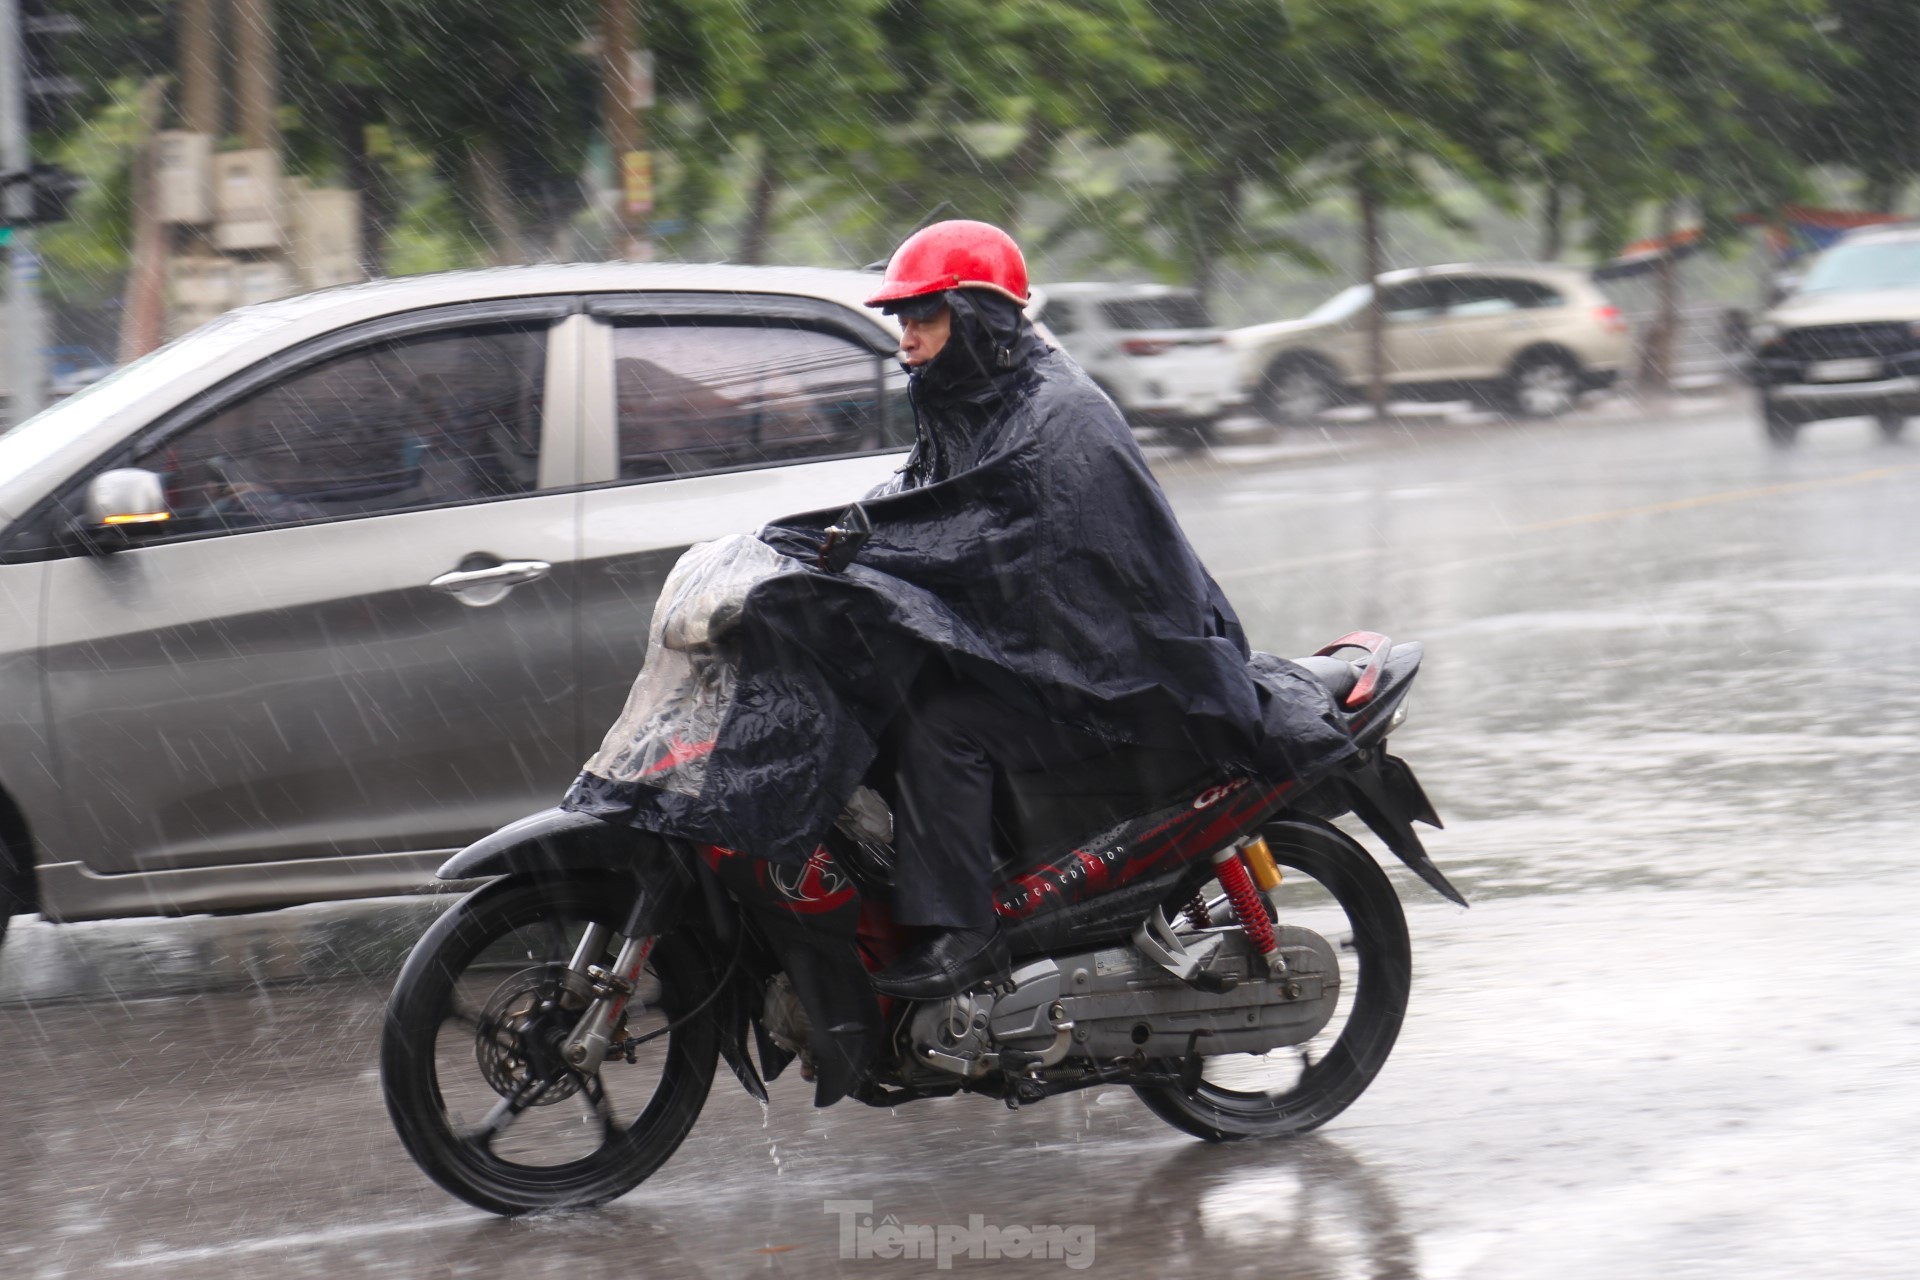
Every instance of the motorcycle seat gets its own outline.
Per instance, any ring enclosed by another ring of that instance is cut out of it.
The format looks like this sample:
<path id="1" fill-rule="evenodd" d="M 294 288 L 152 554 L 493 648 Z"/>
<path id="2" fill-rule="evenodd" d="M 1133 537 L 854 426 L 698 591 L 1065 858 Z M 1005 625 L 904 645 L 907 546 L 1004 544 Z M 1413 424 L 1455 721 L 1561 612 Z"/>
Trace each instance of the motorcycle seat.
<path id="1" fill-rule="evenodd" d="M 1297 665 L 1305 669 L 1329 689 L 1336 703 L 1341 703 L 1356 686 L 1364 669 L 1347 660 L 1330 656 L 1309 656 L 1291 660 Z"/>
<path id="2" fill-rule="evenodd" d="M 994 858 L 996 872 L 1002 874 L 1057 854 L 1126 821 L 1188 799 L 1224 779 L 1224 771 L 1185 751 L 1115 745 L 1109 752 L 1089 759 L 1064 763 L 1037 772 L 996 774 L 994 810 Z M 1311 656 L 1292 660 L 1327 687 L 1336 704 L 1342 704 L 1359 682 L 1365 667 L 1337 657 Z"/>

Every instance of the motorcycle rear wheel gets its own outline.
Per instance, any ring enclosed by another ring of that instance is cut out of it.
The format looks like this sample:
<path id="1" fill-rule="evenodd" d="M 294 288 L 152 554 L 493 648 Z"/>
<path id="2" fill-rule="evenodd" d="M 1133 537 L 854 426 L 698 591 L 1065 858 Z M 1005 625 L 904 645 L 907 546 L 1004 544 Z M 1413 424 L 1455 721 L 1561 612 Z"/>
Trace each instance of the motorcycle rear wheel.
<path id="1" fill-rule="evenodd" d="M 380 1078 L 390 1119 L 409 1154 L 436 1184 L 471 1205 L 503 1215 L 603 1204 L 631 1190 L 660 1168 L 687 1136 L 705 1104 L 716 1069 L 719 1041 L 711 1018 L 694 1015 L 634 1051 L 638 1062 L 609 1061 L 593 1072 L 560 1063 L 554 1046 L 573 1028 L 590 995 L 567 967 L 589 925 L 602 925 L 611 936 L 595 962 L 610 966 L 630 894 L 603 880 L 533 881 L 515 878 L 482 888 L 445 913 L 416 945 L 398 980 L 383 1025 Z M 700 956 L 684 933 L 657 940 L 618 1037 L 662 1029 L 702 998 Z"/>
<path id="2" fill-rule="evenodd" d="M 1350 997 L 1343 989 L 1332 1042 L 1277 1050 L 1261 1059 L 1246 1055 L 1223 1055 L 1203 1060 L 1201 1078 L 1191 1091 L 1175 1086 L 1135 1086 L 1136 1094 L 1154 1114 L 1179 1129 L 1212 1142 L 1295 1136 L 1324 1125 L 1357 1100 L 1385 1064 L 1402 1024 L 1410 990 L 1412 953 L 1403 910 L 1390 880 L 1370 854 L 1339 832 L 1286 822 L 1265 832 L 1277 864 L 1317 883 L 1350 930 L 1349 938 L 1334 940 L 1341 953 L 1343 985 L 1355 988 Z M 1313 895 L 1289 875 L 1282 887 L 1281 923 L 1290 923 L 1286 894 Z M 1234 1088 L 1228 1084 L 1258 1083 L 1270 1064 L 1278 1088 Z M 1161 1065 L 1178 1072 L 1178 1062 Z"/>

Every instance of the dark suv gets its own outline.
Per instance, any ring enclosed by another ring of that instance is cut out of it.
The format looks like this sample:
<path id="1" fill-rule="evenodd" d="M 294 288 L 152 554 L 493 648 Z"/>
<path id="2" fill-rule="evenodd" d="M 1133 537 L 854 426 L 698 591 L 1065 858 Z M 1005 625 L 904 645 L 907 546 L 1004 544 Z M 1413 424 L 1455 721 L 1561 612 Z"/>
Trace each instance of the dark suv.
<path id="1" fill-rule="evenodd" d="M 1763 315 L 1752 331 L 1753 369 L 1766 434 L 1775 444 L 1791 444 L 1803 423 L 1863 415 L 1875 418 L 1885 438 L 1898 439 L 1909 416 L 1920 413 L 1920 224 L 1853 231 L 1817 257 L 1793 292 Z"/>

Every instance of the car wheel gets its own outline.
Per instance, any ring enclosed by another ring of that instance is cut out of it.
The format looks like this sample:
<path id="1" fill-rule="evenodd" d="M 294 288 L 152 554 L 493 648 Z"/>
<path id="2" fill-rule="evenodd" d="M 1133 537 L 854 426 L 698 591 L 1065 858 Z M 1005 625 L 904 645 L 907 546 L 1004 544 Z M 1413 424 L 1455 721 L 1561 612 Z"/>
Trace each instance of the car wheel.
<path id="1" fill-rule="evenodd" d="M 1877 424 L 1881 435 L 1887 442 L 1895 442 L 1902 438 L 1906 424 L 1906 416 L 1898 413 L 1883 413 L 1877 416 Z"/>
<path id="2" fill-rule="evenodd" d="M 31 871 L 29 866 L 18 864 L 14 851 L 6 840 L 0 837 L 0 943 L 6 938 L 11 917 L 31 911 Z"/>
<path id="3" fill-rule="evenodd" d="M 1302 425 L 1310 423 L 1338 401 L 1338 390 L 1323 368 L 1312 361 L 1295 358 L 1277 362 L 1269 368 L 1254 397 L 1256 410 L 1273 425 Z"/>
<path id="4" fill-rule="evenodd" d="M 1170 442 L 1183 451 L 1190 452 L 1203 452 L 1215 443 L 1216 420 L 1211 418 L 1191 418 L 1168 424 L 1166 434 Z"/>
<path id="5" fill-rule="evenodd" d="M 1523 358 L 1508 375 L 1503 400 L 1505 409 L 1514 416 L 1535 419 L 1548 419 L 1564 415 L 1576 406 L 1581 389 L 1579 369 L 1566 357 L 1549 353 L 1540 353 Z"/>
<path id="6" fill-rule="evenodd" d="M 1787 417 L 1770 398 L 1763 397 L 1761 404 L 1764 430 L 1769 443 L 1777 447 L 1788 447 L 1795 444 L 1801 423 Z"/>

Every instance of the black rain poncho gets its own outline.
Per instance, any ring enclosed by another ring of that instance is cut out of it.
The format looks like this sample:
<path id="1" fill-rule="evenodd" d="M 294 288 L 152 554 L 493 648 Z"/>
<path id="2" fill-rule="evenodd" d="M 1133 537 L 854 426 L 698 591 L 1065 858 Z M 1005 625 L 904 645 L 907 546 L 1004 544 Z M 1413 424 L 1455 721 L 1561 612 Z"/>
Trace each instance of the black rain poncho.
<path id="1" fill-rule="evenodd" d="M 1013 304 L 981 291 L 955 291 L 949 344 L 913 377 L 918 440 L 902 473 L 863 502 L 874 532 L 855 563 L 838 575 L 815 566 L 836 509 L 779 519 L 753 539 L 725 539 L 689 551 L 661 596 L 646 666 L 624 713 L 564 800 L 567 808 L 788 863 L 812 852 L 874 760 L 882 730 L 901 713 L 922 664 L 937 660 L 1011 703 L 1114 742 L 1197 751 L 1223 766 L 1275 780 L 1318 775 L 1354 750 L 1321 683 L 1293 663 L 1249 651 L 1236 616 L 1188 543 L 1119 411 L 1068 355 L 1045 347 Z M 682 607 L 705 592 L 738 597 L 724 612 L 724 641 L 702 647 L 707 620 L 689 643 Z"/>

